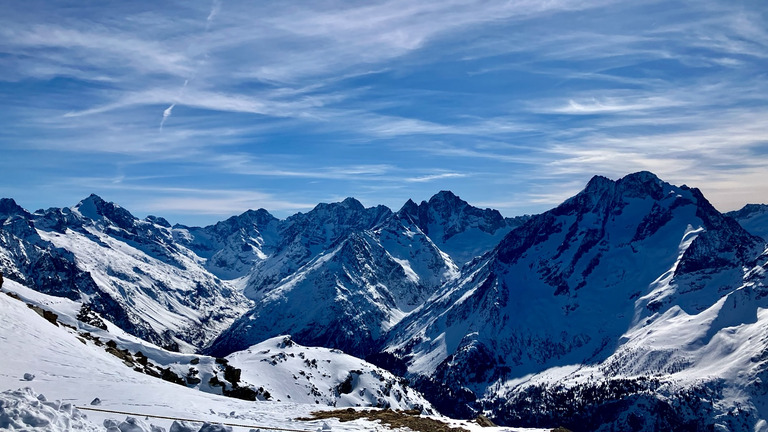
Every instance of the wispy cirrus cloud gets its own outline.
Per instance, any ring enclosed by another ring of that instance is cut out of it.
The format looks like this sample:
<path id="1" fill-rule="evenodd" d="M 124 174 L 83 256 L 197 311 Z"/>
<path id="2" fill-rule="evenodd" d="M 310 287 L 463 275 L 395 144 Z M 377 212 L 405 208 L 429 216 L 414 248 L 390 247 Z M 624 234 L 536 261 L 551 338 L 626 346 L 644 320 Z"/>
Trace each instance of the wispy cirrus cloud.
<path id="1" fill-rule="evenodd" d="M 410 177 L 405 179 L 406 182 L 414 183 L 429 182 L 451 178 L 461 178 L 466 177 L 469 175 L 464 173 L 449 172 L 447 173 L 443 173 L 426 175 L 415 177 Z"/>
<path id="2" fill-rule="evenodd" d="M 316 202 L 316 197 L 360 195 L 374 204 L 376 192 L 395 203 L 407 197 L 427 197 L 437 189 L 453 188 L 471 202 L 505 203 L 509 212 L 543 208 L 596 173 L 617 177 L 643 168 L 656 172 L 665 179 L 710 189 L 717 204 L 749 197 L 735 188 L 740 175 L 753 180 L 764 172 L 767 105 L 768 17 L 755 3 L 705 0 L 694 5 L 683 1 L 546 0 L 413 2 L 388 0 L 356 4 L 334 0 L 321 3 L 219 1 L 177 4 L 137 2 L 68 5 L 31 0 L 22 7 L 8 7 L 0 20 L 0 109 L 0 148 L 16 152 L 0 164 L 0 184 L 30 177 L 18 170 L 18 158 L 33 157 L 48 168 L 65 159 L 69 167 L 37 171 L 52 192 L 57 175 L 71 175 L 78 165 L 126 179 L 120 184 L 150 183 L 158 188 L 185 185 L 192 191 L 257 189 L 269 195 L 251 197 L 280 207 L 281 193 L 289 203 Z M 238 208 L 244 203 L 234 194 L 224 202 L 192 205 L 193 194 L 179 191 L 176 212 L 202 212 L 205 207 Z M 758 197 L 764 192 L 758 185 L 744 187 Z M 119 194 L 139 193 L 123 187 Z"/>

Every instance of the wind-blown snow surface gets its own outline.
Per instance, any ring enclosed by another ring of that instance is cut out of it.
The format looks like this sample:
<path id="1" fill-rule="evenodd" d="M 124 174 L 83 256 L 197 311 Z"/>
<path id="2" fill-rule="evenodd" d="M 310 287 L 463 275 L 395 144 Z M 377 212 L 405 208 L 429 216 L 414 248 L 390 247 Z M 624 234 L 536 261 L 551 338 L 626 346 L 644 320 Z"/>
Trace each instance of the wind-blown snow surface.
<path id="1" fill-rule="evenodd" d="M 266 427 L 284 427 L 309 431 L 322 427 L 322 422 L 303 422 L 294 419 L 332 404 L 340 407 L 386 401 L 394 408 L 431 407 L 417 393 L 404 387 L 394 376 L 362 361 L 327 349 L 301 347 L 284 338 L 274 339 L 228 357 L 229 364 L 242 368 L 241 381 L 270 390 L 272 400 L 251 402 L 217 395 L 221 388 L 202 384 L 178 385 L 135 371 L 84 334 L 88 332 L 104 341 L 115 340 L 118 348 L 134 353 L 141 350 L 151 362 L 184 374 L 192 366 L 204 383 L 214 372 L 224 381 L 220 363 L 209 357 L 169 352 L 122 332 L 109 322 L 105 331 L 77 321 L 74 316 L 81 308 L 78 302 L 39 293 L 7 280 L 2 291 L 16 292 L 23 302 L 0 293 L 0 316 L 4 325 L 0 338 L 3 354 L 0 358 L 0 423 L 3 428 L 33 431 L 105 430 L 100 426 L 105 418 L 115 418 L 119 424 L 126 416 L 89 411 L 88 407 L 147 415 L 152 415 Z M 388 430 L 379 424 L 361 420 L 345 423 L 329 420 L 332 430 Z M 27 302 L 57 313 L 61 325 L 55 325 L 41 317 L 27 306 Z M 172 420 L 148 419 L 142 423 L 152 423 L 168 428 Z M 80 414 L 85 414 L 96 424 L 88 423 Z M 101 401 L 96 407 L 90 404 L 96 397 Z M 45 395 L 47 403 L 38 399 L 38 393 Z M 15 390 L 29 386 L 35 391 Z M 23 378 L 26 373 L 34 378 L 28 381 Z"/>
<path id="2" fill-rule="evenodd" d="M 0 393 L 0 428 L 10 430 L 42 430 L 50 432 L 60 432 L 79 431 L 94 432 L 104 430 L 90 422 L 82 412 L 72 407 L 71 403 L 63 403 L 59 401 L 47 401 L 44 395 L 35 394 L 33 390 L 29 387 L 13 391 L 7 391 Z"/>

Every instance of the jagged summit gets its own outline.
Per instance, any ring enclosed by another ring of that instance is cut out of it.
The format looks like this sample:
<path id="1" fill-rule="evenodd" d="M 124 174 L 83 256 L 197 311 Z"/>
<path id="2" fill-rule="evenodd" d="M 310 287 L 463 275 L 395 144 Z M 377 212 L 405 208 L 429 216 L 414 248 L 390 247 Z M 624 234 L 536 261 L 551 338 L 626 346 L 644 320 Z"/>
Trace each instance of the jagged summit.
<path id="1" fill-rule="evenodd" d="M 750 216 L 762 213 L 768 213 L 768 204 L 762 204 L 750 203 L 738 210 L 726 213 L 726 215 L 732 217 L 736 219 L 740 219 L 750 217 Z"/>
<path id="2" fill-rule="evenodd" d="M 429 200 L 430 204 L 434 205 L 441 202 L 451 205 L 462 205 L 467 203 L 458 196 L 451 191 L 447 190 L 441 190 L 436 194 L 432 196 Z"/>
<path id="3" fill-rule="evenodd" d="M 413 201 L 409 199 L 398 212 L 398 216 L 412 222 L 425 234 L 443 251 L 449 254 L 456 263 L 461 265 L 491 249 L 513 227 L 517 225 L 517 221 L 510 219 L 505 219 L 497 210 L 477 208 L 471 205 L 450 191 L 443 190 L 437 193 L 427 201 L 423 201 L 418 205 Z"/>
<path id="4" fill-rule="evenodd" d="M 18 205 L 14 199 L 8 198 L 2 198 L 0 201 L 0 219 L 6 219 L 13 216 L 22 216 L 26 218 L 30 218 L 30 214 L 25 209 Z"/>
<path id="5" fill-rule="evenodd" d="M 360 211 L 365 209 L 365 208 L 361 202 L 356 199 L 352 197 L 346 197 L 341 203 L 341 204 L 350 209 Z"/>
<path id="6" fill-rule="evenodd" d="M 630 181 L 646 183 L 649 182 L 661 182 L 662 180 L 655 174 L 651 172 L 646 170 L 641 170 L 643 171 L 639 171 L 625 175 L 622 179 L 626 181 Z"/>
<path id="7" fill-rule="evenodd" d="M 655 174 L 644 171 L 627 175 L 615 181 L 603 176 L 598 175 L 591 178 L 583 190 L 573 197 L 565 201 L 561 206 L 557 207 L 555 211 L 559 208 L 568 211 L 572 208 L 588 206 L 592 208 L 610 206 L 623 199 L 622 197 L 634 197 L 658 200 L 663 198 L 664 193 L 672 190 L 672 186 L 659 179 Z"/>
<path id="8" fill-rule="evenodd" d="M 96 221 L 106 218 L 114 223 L 119 227 L 124 228 L 132 227 L 137 219 L 127 210 L 111 202 L 106 201 L 96 194 L 92 194 L 78 203 L 73 209 L 86 218 Z"/>
<path id="9" fill-rule="evenodd" d="M 237 228 L 244 228 L 254 224 L 256 227 L 265 226 L 279 220 L 266 210 L 262 208 L 257 210 L 248 210 L 239 215 L 231 217 L 212 226 L 214 229 L 219 230 L 229 226 L 230 229 Z"/>
<path id="10" fill-rule="evenodd" d="M 339 202 L 327 203 L 320 203 L 307 213 L 326 211 L 339 211 L 335 209 L 344 208 L 346 211 L 361 212 L 366 210 L 366 208 L 360 201 L 352 197 L 348 197 L 343 200 Z"/>
<path id="11" fill-rule="evenodd" d="M 171 228 L 171 225 L 165 218 L 157 216 L 152 215 L 148 215 L 145 219 L 145 221 L 161 226 L 167 228 Z"/>
<path id="12" fill-rule="evenodd" d="M 647 171 L 641 171 L 626 175 L 616 180 L 612 180 L 606 177 L 599 175 L 594 176 L 590 179 L 585 188 L 585 192 L 592 192 L 615 186 L 620 188 L 624 191 L 634 191 L 638 192 L 654 190 L 655 187 L 668 184 L 652 173 Z"/>
<path id="13" fill-rule="evenodd" d="M 397 213 L 402 215 L 415 214 L 418 212 L 418 204 L 413 201 L 410 197 Z"/>

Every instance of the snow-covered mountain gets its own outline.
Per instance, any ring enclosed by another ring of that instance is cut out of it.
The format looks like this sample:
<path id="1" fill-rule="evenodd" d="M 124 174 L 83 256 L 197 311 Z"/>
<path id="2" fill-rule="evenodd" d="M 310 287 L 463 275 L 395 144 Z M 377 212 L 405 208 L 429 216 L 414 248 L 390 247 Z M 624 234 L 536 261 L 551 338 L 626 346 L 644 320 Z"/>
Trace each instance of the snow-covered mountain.
<path id="1" fill-rule="evenodd" d="M 445 252 L 460 266 L 474 258 L 483 254 L 491 249 L 513 228 L 524 222 L 529 217 L 505 218 L 496 210 L 473 207 L 449 191 L 442 191 L 417 205 L 414 201 L 410 200 L 402 207 L 398 214 L 420 228 L 423 233 L 430 237 L 435 245 Z"/>
<path id="2" fill-rule="evenodd" d="M 726 213 L 725 215 L 734 219 L 748 231 L 753 234 L 768 240 L 768 205 L 764 204 L 748 204 L 740 210 Z"/>
<path id="3" fill-rule="evenodd" d="M 426 414 L 435 413 L 429 403 L 401 379 L 382 369 L 334 350 L 299 346 L 288 337 L 274 338 L 222 358 L 171 352 L 123 332 L 112 323 L 100 317 L 102 328 L 81 321 L 78 317 L 83 302 L 43 294 L 6 279 L 0 298 L 0 312 L 5 323 L 0 338 L 3 349 L 0 366 L 0 429 L 38 431 L 105 430 L 103 419 L 126 417 L 118 414 L 87 409 L 137 413 L 136 417 L 159 415 L 170 420 L 151 420 L 166 427 L 175 418 L 282 428 L 314 430 L 323 423 L 297 421 L 296 417 L 309 417 L 309 412 L 337 407 L 388 407 L 394 409 L 415 409 Z M 373 423 L 361 420 L 346 428 L 330 420 L 334 430 L 382 430 Z M 66 399 L 66 403 L 48 401 L 31 390 L 15 390 L 22 386 L 29 386 L 51 398 Z M 126 430 L 150 432 L 145 429 L 130 428 Z"/>
<path id="4" fill-rule="evenodd" d="M 615 181 L 595 176 L 582 192 L 550 211 L 534 217 L 509 233 L 492 252 L 465 270 L 460 279 L 445 286 L 442 292 L 391 330 L 387 352 L 400 359 L 438 408 L 465 415 L 473 409 L 487 409 L 497 419 L 506 424 L 562 424 L 574 430 L 606 430 L 612 425 L 623 430 L 654 430 L 719 424 L 719 417 L 733 407 L 727 396 L 712 396 L 710 392 L 743 389 L 729 380 L 742 364 L 732 363 L 711 368 L 706 375 L 693 367 L 729 358 L 704 357 L 704 352 L 729 351 L 722 344 L 735 327 L 752 323 L 762 306 L 762 268 L 756 258 L 765 248 L 764 242 L 715 210 L 697 189 L 670 185 L 643 171 Z M 754 418 L 767 418 L 759 400 L 747 397 L 739 400 Z M 722 319 L 712 319 L 725 304 L 742 312 L 724 314 Z M 699 380 L 682 381 L 670 374 L 683 371 Z M 708 405 L 716 414 L 703 416 L 697 404 Z M 753 347 L 736 356 L 752 356 Z M 675 411 L 683 405 L 692 415 Z M 750 429 L 757 423 L 745 421 Z M 645 420 L 636 423 L 635 414 Z M 757 280 L 746 283 L 748 275 Z"/>
<path id="5" fill-rule="evenodd" d="M 354 355 L 363 356 L 373 351 L 385 333 L 409 311 L 419 305 L 427 297 L 423 288 L 407 276 L 402 266 L 374 239 L 364 233 L 352 233 L 330 250 L 313 259 L 266 293 L 258 300 L 257 305 L 240 319 L 214 342 L 210 352 L 220 355 L 244 348 L 254 343 L 276 335 L 288 333 L 303 344 L 341 348 Z"/>
<path id="6" fill-rule="evenodd" d="M 617 180 L 595 176 L 580 193 L 544 214 L 509 219 L 492 209 L 478 209 L 446 190 L 419 204 L 409 201 L 396 213 L 383 206 L 367 208 L 352 197 L 279 220 L 261 208 L 207 227 L 172 226 L 160 216 L 139 220 L 120 207 L 92 195 L 71 208 L 28 212 L 9 199 L 0 200 L 0 270 L 21 292 L 23 284 L 44 295 L 47 303 L 77 305 L 63 313 L 96 333 L 120 334 L 121 349 L 133 350 L 134 365 L 144 373 L 174 376 L 196 390 L 302 403 L 410 406 L 423 402 L 394 375 L 404 376 L 440 411 L 467 418 L 483 412 L 502 424 L 543 427 L 561 424 L 572 430 L 768 430 L 768 340 L 764 330 L 768 324 L 767 206 L 755 204 L 723 216 L 695 188 L 667 184 L 649 172 L 638 172 Z M 138 349 L 151 351 L 153 367 L 135 365 Z M 369 359 L 395 376 L 338 351 Z M 154 348 L 122 331 L 184 354 Z"/>
<path id="7" fill-rule="evenodd" d="M 459 275 L 459 267 L 449 255 L 443 251 L 410 218 L 398 212 L 373 229 L 371 233 L 392 258 L 402 266 L 408 279 L 434 292 L 445 283 L 456 279 Z M 421 304 L 425 299 L 418 295 L 410 304 L 411 306 Z"/>
<path id="8" fill-rule="evenodd" d="M 135 335 L 171 348 L 194 351 L 218 339 L 212 350 L 223 355 L 280 334 L 292 334 L 298 341 L 343 349 L 362 356 L 372 352 L 388 329 L 449 281 L 457 279 L 461 263 L 442 250 L 433 238 L 455 251 L 456 240 L 474 243 L 467 257 L 490 250 L 492 241 L 516 223 L 495 211 L 476 209 L 449 192 L 442 192 L 418 207 L 420 215 L 407 214 L 408 203 L 397 214 L 382 206 L 367 208 L 352 197 L 337 203 L 319 204 L 312 210 L 279 221 L 265 210 L 248 211 L 208 227 L 171 226 L 163 217 L 150 216 L 140 221 L 124 208 L 92 195 L 70 208 L 53 208 L 30 213 L 8 198 L 0 201 L 0 269 L 10 278 L 47 293 L 75 299 L 87 298 L 93 308 Z M 249 308 L 248 297 L 254 302 L 251 312 L 222 335 L 222 331 Z M 308 309 L 306 298 L 318 299 Z M 435 232 L 431 238 L 424 230 Z"/>
<path id="9" fill-rule="evenodd" d="M 54 208 L 32 214 L 20 208 L 11 200 L 3 200 L 1 217 L 5 217 L 0 234 L 0 264 L 7 277 L 33 287 L 39 291 L 87 302 L 91 308 L 118 324 L 124 329 L 149 341 L 175 349 L 193 351 L 206 344 L 246 310 L 250 304 L 233 285 L 214 276 L 203 267 L 204 261 L 188 249 L 174 241 L 171 228 L 160 218 L 136 219 L 127 210 L 92 195 L 71 208 Z"/>
<path id="10" fill-rule="evenodd" d="M 424 216 L 420 219 L 408 213 L 409 203 L 397 214 L 382 206 L 366 208 L 356 200 L 348 198 L 340 203 L 321 204 L 306 214 L 300 213 L 285 220 L 278 228 L 281 240 L 273 255 L 256 264 L 250 276 L 244 293 L 257 304 L 218 338 L 207 352 L 221 355 L 245 348 L 264 339 L 282 334 L 289 334 L 300 343 L 338 348 L 355 355 L 364 356 L 376 351 L 388 330 L 416 307 L 420 306 L 444 284 L 459 277 L 459 267 L 451 256 L 440 248 L 423 229 L 439 234 L 440 242 L 456 247 L 455 240 L 474 243 L 468 256 L 486 251 L 494 238 L 503 235 L 514 222 L 503 218 L 497 211 L 476 209 L 449 192 L 441 192 L 420 207 Z"/>
<path id="11" fill-rule="evenodd" d="M 279 238 L 278 228 L 280 221 L 263 209 L 247 211 L 240 215 L 231 217 L 226 220 L 204 228 L 179 225 L 173 226 L 172 233 L 175 241 L 187 247 L 200 257 L 205 258 L 205 268 L 218 277 L 226 280 L 239 278 L 248 275 L 254 266 L 273 254 L 279 243 Z"/>
<path id="12" fill-rule="evenodd" d="M 306 213 L 298 213 L 284 220 L 278 228 L 279 239 L 274 252 L 268 259 L 261 262 L 251 271 L 245 290 L 245 296 L 257 300 L 309 262 L 332 249 L 352 233 L 358 233 L 372 228 L 382 221 L 391 216 L 391 211 L 383 206 L 366 208 L 354 198 L 348 198 L 339 203 L 320 203 L 312 210 Z"/>

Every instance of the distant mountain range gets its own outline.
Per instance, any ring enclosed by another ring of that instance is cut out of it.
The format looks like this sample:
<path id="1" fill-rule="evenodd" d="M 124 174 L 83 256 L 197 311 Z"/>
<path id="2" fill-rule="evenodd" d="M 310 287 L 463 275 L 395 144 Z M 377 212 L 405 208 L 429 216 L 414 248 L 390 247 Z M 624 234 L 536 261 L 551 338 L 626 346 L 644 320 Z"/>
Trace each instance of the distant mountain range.
<path id="1" fill-rule="evenodd" d="M 543 214 L 505 219 L 497 210 L 476 208 L 446 190 L 419 204 L 409 200 L 396 213 L 383 206 L 367 208 L 352 197 L 279 220 L 264 210 L 249 211 L 208 227 L 172 226 L 161 217 L 134 218 L 128 211 L 93 194 L 73 207 L 29 212 L 10 199 L 0 200 L 0 268 L 7 278 L 41 292 L 82 301 L 92 310 L 136 336 L 174 350 L 224 356 L 243 349 L 287 333 L 299 344 L 343 350 L 407 378 L 439 411 L 467 418 L 483 411 L 500 424 L 519 426 L 565 426 L 573 430 L 768 430 L 768 314 L 767 265 L 768 205 L 752 205 L 728 214 L 719 213 L 697 189 L 667 184 L 650 172 L 638 172 L 616 180 L 595 176 L 579 194 Z"/>

